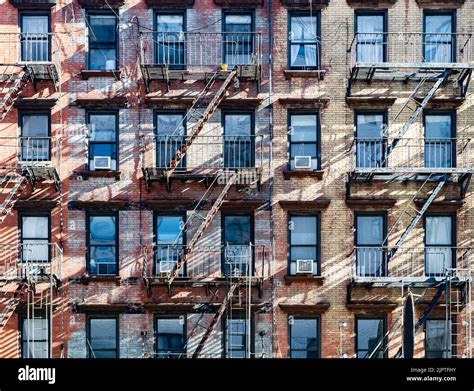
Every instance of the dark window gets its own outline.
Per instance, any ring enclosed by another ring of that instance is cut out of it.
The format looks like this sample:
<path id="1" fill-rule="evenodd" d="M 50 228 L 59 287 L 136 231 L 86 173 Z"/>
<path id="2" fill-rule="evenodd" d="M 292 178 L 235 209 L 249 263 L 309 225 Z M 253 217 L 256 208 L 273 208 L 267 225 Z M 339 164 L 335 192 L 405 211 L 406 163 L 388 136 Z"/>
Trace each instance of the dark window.
<path id="1" fill-rule="evenodd" d="M 223 268 L 225 276 L 226 275 L 244 276 L 252 273 L 252 266 L 251 262 L 252 258 L 252 250 L 250 246 L 253 239 L 252 234 L 252 216 L 248 215 L 224 215 L 224 232 L 223 236 L 224 246 L 224 263 Z"/>
<path id="2" fill-rule="evenodd" d="M 20 113 L 21 141 L 21 161 L 37 162 L 48 161 L 52 158 L 50 158 L 50 118 L 49 114 L 29 113 Z"/>
<path id="3" fill-rule="evenodd" d="M 117 37 L 118 33 L 117 24 L 117 18 L 115 14 L 111 13 L 93 13 L 88 15 L 89 29 L 89 70 L 113 70 L 117 69 L 117 53 Z"/>
<path id="4" fill-rule="evenodd" d="M 307 273 L 315 275 L 319 273 L 319 222 L 319 215 L 289 215 L 289 272 L 292 276 L 298 273 Z"/>
<path id="5" fill-rule="evenodd" d="M 456 49 L 455 34 L 456 30 L 455 25 L 455 14 L 452 12 L 425 12 L 424 17 L 424 51 L 423 56 L 425 62 L 438 63 L 448 63 L 455 62 L 455 47 Z"/>
<path id="6" fill-rule="evenodd" d="M 455 259 L 454 229 L 454 216 L 450 215 L 426 215 L 425 220 L 425 272 L 427 276 L 437 276 L 441 277 L 445 276 L 449 268 L 453 268 Z"/>
<path id="7" fill-rule="evenodd" d="M 292 12 L 289 17 L 289 65 L 291 69 L 318 69 L 320 62 L 320 41 L 318 35 L 319 17 L 319 13 L 299 12 Z"/>
<path id="8" fill-rule="evenodd" d="M 385 258 L 385 252 L 382 246 L 385 239 L 386 232 L 385 221 L 385 215 L 381 214 L 356 214 L 356 255 L 357 259 L 356 266 L 356 271 L 358 276 L 376 277 L 385 276 L 386 271 Z"/>
<path id="9" fill-rule="evenodd" d="M 425 134 L 425 152 L 424 163 L 426 168 L 450 168 L 455 166 L 455 145 L 453 137 L 454 135 L 454 117 L 453 113 L 433 113 L 433 114 L 424 114 Z"/>
<path id="10" fill-rule="evenodd" d="M 21 321 L 21 338 L 22 346 L 21 350 L 22 358 L 49 358 L 49 329 L 48 318 L 39 318 L 32 319 L 22 318 Z"/>
<path id="11" fill-rule="evenodd" d="M 117 318 L 89 318 L 89 323 L 87 341 L 87 345 L 89 354 L 89 358 L 118 358 L 118 325 Z"/>
<path id="12" fill-rule="evenodd" d="M 156 319 L 157 355 L 158 358 L 164 358 L 168 359 L 179 358 L 186 358 L 185 349 L 185 325 L 184 316 L 181 317 L 159 318 Z"/>
<path id="13" fill-rule="evenodd" d="M 50 61 L 50 38 L 49 34 L 50 30 L 50 14 L 32 13 L 20 13 L 21 43 L 21 62 L 46 62 Z"/>
<path id="14" fill-rule="evenodd" d="M 226 319 L 225 343 L 226 351 L 226 358 L 247 358 L 247 319 L 233 319 Z"/>
<path id="15" fill-rule="evenodd" d="M 252 136 L 253 132 L 253 122 L 254 118 L 251 113 L 224 113 L 223 128 L 224 126 L 224 166 L 227 168 L 240 168 L 251 167 L 254 165 L 253 140 Z"/>
<path id="16" fill-rule="evenodd" d="M 225 13 L 224 16 L 223 28 L 224 50 L 224 63 L 232 67 L 236 65 L 248 64 L 252 64 L 253 42 L 253 13 Z"/>
<path id="17" fill-rule="evenodd" d="M 362 112 L 356 112 L 356 162 L 357 168 L 373 168 L 380 167 L 385 165 L 386 145 L 386 139 L 383 135 L 384 124 L 386 124 L 386 113 Z"/>
<path id="18" fill-rule="evenodd" d="M 106 169 L 110 165 L 110 170 L 117 170 L 118 166 L 117 142 L 118 140 L 118 115 L 115 113 L 89 113 L 88 116 L 89 140 L 89 166 L 90 170 Z"/>
<path id="19" fill-rule="evenodd" d="M 114 214 L 112 215 L 91 215 L 88 215 L 88 243 L 89 273 L 92 275 L 116 275 L 118 270 L 118 216 Z"/>
<path id="20" fill-rule="evenodd" d="M 385 347 L 385 318 L 356 318 L 356 343 L 357 349 L 356 354 L 357 358 L 383 358 L 386 356 Z"/>
<path id="21" fill-rule="evenodd" d="M 157 240 L 156 257 L 156 263 L 155 267 L 158 274 L 171 272 L 179 259 L 183 254 L 184 236 L 183 232 L 184 226 L 184 215 L 158 215 L 156 218 L 156 236 Z M 183 267 L 180 271 L 180 275 L 184 274 Z"/>
<path id="22" fill-rule="evenodd" d="M 181 13 L 158 13 L 156 16 L 156 34 L 155 53 L 157 53 L 157 62 L 160 64 L 168 64 L 170 69 L 185 69 L 186 64 L 185 41 L 185 16 Z"/>
<path id="23" fill-rule="evenodd" d="M 319 123 L 318 114 L 306 113 L 289 113 L 289 120 L 290 152 L 290 169 L 309 168 L 316 170 L 320 168 L 319 149 Z"/>
<path id="24" fill-rule="evenodd" d="M 428 319 L 425 323 L 425 358 L 451 358 L 452 354 L 452 322 L 447 323 L 445 319 Z"/>
<path id="25" fill-rule="evenodd" d="M 357 57 L 356 61 L 359 63 L 378 63 L 385 62 L 387 49 L 386 40 L 386 11 L 357 11 L 355 24 L 356 30 Z"/>
<path id="26" fill-rule="evenodd" d="M 49 262 L 50 258 L 49 244 L 50 240 L 50 219 L 49 215 L 31 215 L 21 214 L 21 245 L 22 249 L 21 254 L 21 262 Z"/>
<path id="27" fill-rule="evenodd" d="M 290 317 L 289 322 L 290 346 L 290 358 L 305 358 L 312 359 L 320 357 L 319 346 L 319 318 L 296 318 Z"/>
<path id="28" fill-rule="evenodd" d="M 160 112 L 156 114 L 156 128 L 155 132 L 156 136 L 156 166 L 159 168 L 169 168 L 170 162 L 175 159 L 177 151 L 182 149 L 186 128 L 186 124 L 183 113 L 173 112 L 168 113 Z M 184 158 L 177 167 L 182 168 L 186 167 L 186 154 Z"/>

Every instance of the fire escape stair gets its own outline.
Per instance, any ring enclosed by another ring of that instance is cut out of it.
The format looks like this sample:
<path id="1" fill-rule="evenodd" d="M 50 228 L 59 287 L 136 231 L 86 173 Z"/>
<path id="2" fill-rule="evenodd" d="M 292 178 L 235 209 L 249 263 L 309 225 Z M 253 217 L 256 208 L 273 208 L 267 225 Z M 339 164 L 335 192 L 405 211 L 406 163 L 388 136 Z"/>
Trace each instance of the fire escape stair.
<path id="1" fill-rule="evenodd" d="M 26 285 L 26 282 L 19 282 L 16 289 L 12 296 L 8 299 L 2 312 L 0 315 L 0 331 L 2 331 L 15 311 L 21 301 L 21 295 Z"/>
<path id="2" fill-rule="evenodd" d="M 0 223 L 4 221 L 6 217 L 10 215 L 14 205 L 18 198 L 21 192 L 21 187 L 25 181 L 25 177 L 17 175 L 11 175 L 4 177 L 2 185 L 3 192 L 9 191 L 3 201 L 0 205 Z"/>
<path id="3" fill-rule="evenodd" d="M 18 74 L 13 74 L 9 76 L 5 83 L 3 87 L 3 91 L 7 90 L 0 101 L 0 120 L 4 120 L 7 115 L 10 111 L 20 96 L 21 92 L 26 86 L 30 77 L 28 72 L 24 69 Z"/>

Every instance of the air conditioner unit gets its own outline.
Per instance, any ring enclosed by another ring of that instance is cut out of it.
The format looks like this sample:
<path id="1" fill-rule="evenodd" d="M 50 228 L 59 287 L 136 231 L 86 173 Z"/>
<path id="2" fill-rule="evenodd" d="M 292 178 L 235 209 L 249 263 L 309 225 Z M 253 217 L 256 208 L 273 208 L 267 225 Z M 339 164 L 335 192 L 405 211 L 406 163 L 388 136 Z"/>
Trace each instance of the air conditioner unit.
<path id="1" fill-rule="evenodd" d="M 295 169 L 308 169 L 312 167 L 311 156 L 295 156 L 294 159 L 294 165 Z"/>
<path id="2" fill-rule="evenodd" d="M 110 170 L 111 168 L 111 157 L 107 156 L 94 156 L 94 169 L 99 170 Z"/>
<path id="3" fill-rule="evenodd" d="M 296 263 L 296 273 L 299 274 L 313 274 L 313 260 L 297 260 Z"/>

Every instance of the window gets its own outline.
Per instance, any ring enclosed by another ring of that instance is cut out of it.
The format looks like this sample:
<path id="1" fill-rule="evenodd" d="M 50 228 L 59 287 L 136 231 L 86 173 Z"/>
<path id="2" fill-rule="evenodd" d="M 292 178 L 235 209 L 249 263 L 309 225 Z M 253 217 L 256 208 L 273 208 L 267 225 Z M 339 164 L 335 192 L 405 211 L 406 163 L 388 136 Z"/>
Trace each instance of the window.
<path id="1" fill-rule="evenodd" d="M 94 170 L 105 167 L 108 165 L 96 167 L 95 159 L 100 163 L 110 159 L 110 170 L 117 170 L 118 166 L 117 142 L 118 126 L 118 117 L 117 113 L 88 113 L 89 147 L 89 169 Z"/>
<path id="2" fill-rule="evenodd" d="M 294 276 L 297 272 L 297 261 L 313 261 L 312 270 L 312 275 L 319 275 L 319 215 L 289 215 L 289 274 Z"/>
<path id="3" fill-rule="evenodd" d="M 118 57 L 117 48 L 118 31 L 117 26 L 117 19 L 114 13 L 90 13 L 88 16 L 89 38 L 89 54 L 88 65 L 90 70 L 113 70 L 117 69 L 117 61 Z"/>
<path id="4" fill-rule="evenodd" d="M 156 164 L 158 168 L 169 168 L 170 162 L 175 158 L 177 150 L 181 150 L 185 141 L 184 138 L 186 131 L 186 122 L 184 118 L 184 113 L 180 112 L 158 112 L 155 114 L 156 154 Z M 186 167 L 186 154 L 178 166 L 178 169 L 182 169 Z"/>
<path id="5" fill-rule="evenodd" d="M 238 319 L 235 318 L 231 319 L 226 319 L 225 323 L 226 327 L 225 334 L 225 338 L 226 358 L 246 358 L 247 356 L 247 323 L 246 319 Z"/>
<path id="6" fill-rule="evenodd" d="M 455 62 L 455 50 L 456 46 L 455 37 L 456 30 L 455 13 L 450 11 L 446 12 L 441 12 L 425 11 L 424 18 L 424 44 L 423 57 L 425 62 L 434 63 L 448 63 Z"/>
<path id="7" fill-rule="evenodd" d="M 89 354 L 89 358 L 118 358 L 118 323 L 117 318 L 113 317 L 107 318 L 95 318 L 88 318 L 89 323 L 88 328 L 87 345 Z"/>
<path id="8" fill-rule="evenodd" d="M 319 149 L 320 146 L 318 141 L 319 137 L 319 121 L 318 114 L 306 113 L 289 113 L 289 129 L 290 151 L 290 169 L 293 170 L 297 168 L 310 168 L 316 170 L 320 168 Z"/>
<path id="9" fill-rule="evenodd" d="M 380 63 L 386 61 L 387 46 L 386 21 L 386 11 L 356 11 L 355 22 L 356 37 L 357 41 L 356 54 L 358 63 Z"/>
<path id="10" fill-rule="evenodd" d="M 157 357 L 169 359 L 178 358 L 186 358 L 185 345 L 185 319 L 183 315 L 179 317 L 159 318 L 156 319 L 156 333 L 157 353 Z"/>
<path id="11" fill-rule="evenodd" d="M 452 347 L 453 343 L 452 338 L 452 322 L 447 322 L 450 324 L 447 324 L 446 319 L 427 319 L 425 323 L 425 358 L 451 358 L 452 354 Z"/>
<path id="12" fill-rule="evenodd" d="M 445 277 L 448 268 L 452 268 L 455 264 L 454 223 L 454 216 L 450 215 L 425 215 L 425 272 L 427 276 L 434 276 Z"/>
<path id="13" fill-rule="evenodd" d="M 437 113 L 424 114 L 425 136 L 425 152 L 424 163 L 426 168 L 448 168 L 455 167 L 455 158 L 454 125 L 454 113 L 439 112 Z"/>
<path id="14" fill-rule="evenodd" d="M 319 346 L 319 318 L 295 318 L 290 315 L 289 322 L 290 348 L 290 358 L 305 358 L 312 359 L 320 357 Z"/>
<path id="15" fill-rule="evenodd" d="M 22 249 L 21 254 L 21 262 L 31 262 L 35 263 L 40 262 L 49 262 L 50 258 L 49 244 L 50 240 L 50 219 L 49 215 L 37 215 L 23 214 L 20 216 L 21 220 L 21 245 Z"/>
<path id="16" fill-rule="evenodd" d="M 291 12 L 289 18 L 289 65 L 291 69 L 318 69 L 320 64 L 320 41 L 318 36 L 319 26 L 319 14 L 306 12 Z"/>
<path id="17" fill-rule="evenodd" d="M 160 64 L 168 64 L 170 69 L 185 69 L 186 64 L 185 39 L 185 17 L 184 13 L 158 13 L 156 16 L 156 27 L 155 52 L 157 55 L 157 62 Z"/>
<path id="18" fill-rule="evenodd" d="M 20 38 L 21 42 L 21 62 L 46 62 L 50 61 L 50 42 L 49 38 L 50 28 L 50 14 L 29 12 L 20 14 L 20 24 L 21 34 Z"/>
<path id="19" fill-rule="evenodd" d="M 253 220 L 251 215 L 224 215 L 223 222 L 224 266 L 223 264 L 224 275 L 241 276 L 252 274 L 252 250 L 250 245 L 253 241 Z"/>
<path id="20" fill-rule="evenodd" d="M 386 139 L 383 135 L 384 124 L 386 124 L 386 112 L 356 112 L 356 162 L 357 168 L 372 168 L 381 167 L 386 164 Z"/>
<path id="21" fill-rule="evenodd" d="M 88 264 L 88 270 L 91 275 L 116 275 L 118 270 L 118 216 L 114 214 L 108 215 L 88 215 Z"/>
<path id="22" fill-rule="evenodd" d="M 356 217 L 356 268 L 357 276 L 376 277 L 386 276 L 386 254 L 383 245 L 386 234 L 386 222 L 384 214 L 362 214 L 358 213 Z"/>
<path id="23" fill-rule="evenodd" d="M 385 318 L 356 318 L 356 358 L 382 358 L 386 357 L 385 336 Z"/>
<path id="24" fill-rule="evenodd" d="M 254 151 L 253 127 L 254 118 L 253 113 L 223 113 L 224 141 L 224 168 L 238 168 L 253 167 L 254 163 Z"/>
<path id="25" fill-rule="evenodd" d="M 183 231 L 185 220 L 185 215 L 156 215 L 156 238 L 157 242 L 156 253 L 156 273 L 168 273 L 172 271 L 179 259 L 183 255 L 184 247 L 184 235 Z M 180 276 L 184 275 L 184 270 L 186 264 L 180 271 Z"/>
<path id="26" fill-rule="evenodd" d="M 21 140 L 21 160 L 24 161 L 34 162 L 47 161 L 51 160 L 50 153 L 50 115 L 49 114 L 21 112 L 20 114 Z"/>
<path id="27" fill-rule="evenodd" d="M 253 13 L 225 13 L 223 22 L 224 58 L 224 63 L 229 65 L 231 68 L 236 65 L 248 64 L 252 64 L 253 42 Z"/>
<path id="28" fill-rule="evenodd" d="M 33 319 L 21 318 L 21 352 L 22 358 L 49 358 L 49 330 L 48 319 L 44 318 L 37 318 Z"/>

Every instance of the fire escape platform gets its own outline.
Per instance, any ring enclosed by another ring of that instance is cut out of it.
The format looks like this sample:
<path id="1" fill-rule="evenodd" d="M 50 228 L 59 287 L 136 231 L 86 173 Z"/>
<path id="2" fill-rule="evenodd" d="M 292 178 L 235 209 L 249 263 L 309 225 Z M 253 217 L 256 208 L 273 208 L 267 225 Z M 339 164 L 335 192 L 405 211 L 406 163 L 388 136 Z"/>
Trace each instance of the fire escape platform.
<path id="1" fill-rule="evenodd" d="M 203 286 L 225 286 L 230 283 L 235 284 L 244 284 L 248 285 L 250 278 L 250 283 L 252 287 L 260 287 L 263 281 L 262 277 L 253 276 L 255 277 L 209 277 L 201 279 L 197 279 L 190 277 L 176 277 L 173 281 L 173 285 L 178 286 L 192 286 L 196 287 Z M 151 276 L 147 278 L 147 284 L 150 286 L 169 286 L 169 280 L 167 277 L 157 276 Z"/>
<path id="2" fill-rule="evenodd" d="M 446 277 L 432 277 L 428 276 L 414 277 L 395 277 L 386 276 L 388 277 L 374 276 L 352 276 L 351 285 L 355 286 L 378 287 L 382 288 L 389 287 L 396 287 L 409 286 L 415 288 L 434 287 L 446 282 Z M 462 276 L 454 276 L 450 278 L 454 285 L 460 286 L 466 283 L 468 279 Z"/>

